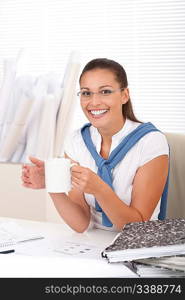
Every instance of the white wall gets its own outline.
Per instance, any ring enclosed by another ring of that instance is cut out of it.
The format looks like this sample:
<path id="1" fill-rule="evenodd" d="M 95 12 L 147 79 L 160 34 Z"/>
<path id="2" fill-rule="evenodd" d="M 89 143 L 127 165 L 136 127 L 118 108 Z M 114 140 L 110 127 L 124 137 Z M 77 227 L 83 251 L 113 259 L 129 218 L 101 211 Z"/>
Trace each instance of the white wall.
<path id="1" fill-rule="evenodd" d="M 50 222 L 60 223 L 64 223 L 63 219 L 60 217 L 50 197 L 47 193 L 46 196 L 46 220 Z"/>
<path id="2" fill-rule="evenodd" d="M 0 217 L 11 217 L 35 220 L 42 221 L 46 220 L 46 194 L 45 190 L 35 190 L 24 188 L 21 181 L 21 165 L 7 164 L 0 164 Z"/>
<path id="3" fill-rule="evenodd" d="M 63 222 L 63 221 L 56 210 L 53 203 L 51 199 L 45 190 L 35 190 L 26 188 L 22 186 L 21 175 L 21 165 L 11 164 L 4 164 L 0 163 L 0 217 L 7 217 L 27 219 L 39 221 L 47 221 L 59 223 Z"/>

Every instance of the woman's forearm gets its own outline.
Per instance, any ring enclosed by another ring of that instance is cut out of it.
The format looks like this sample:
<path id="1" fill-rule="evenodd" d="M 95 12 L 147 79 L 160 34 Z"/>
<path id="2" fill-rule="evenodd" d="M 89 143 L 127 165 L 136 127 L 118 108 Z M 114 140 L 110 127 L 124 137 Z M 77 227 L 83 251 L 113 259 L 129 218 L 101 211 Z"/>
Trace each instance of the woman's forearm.
<path id="1" fill-rule="evenodd" d="M 136 209 L 135 208 L 124 203 L 106 183 L 103 183 L 94 196 L 102 209 L 106 214 L 111 221 L 118 229 L 122 229 L 123 225 L 130 222 L 136 222 L 143 221 L 140 212 Z"/>
<path id="2" fill-rule="evenodd" d="M 109 185 L 102 180 L 102 178 L 88 168 L 80 166 L 72 166 L 72 182 L 74 187 L 78 190 L 83 193 L 92 194 L 96 199 L 102 209 L 114 225 L 119 229 L 123 227 L 123 225 L 129 222 L 140 221 L 143 219 L 140 212 L 131 205 L 131 206 L 126 205 L 116 194 Z"/>
<path id="3" fill-rule="evenodd" d="M 87 228 L 89 224 L 90 220 L 90 210 L 89 212 L 79 205 L 79 204 L 72 201 L 69 196 L 68 196 L 64 193 L 49 193 L 50 197 L 51 197 L 56 208 L 59 214 L 70 227 L 74 230 L 78 232 L 84 232 Z"/>

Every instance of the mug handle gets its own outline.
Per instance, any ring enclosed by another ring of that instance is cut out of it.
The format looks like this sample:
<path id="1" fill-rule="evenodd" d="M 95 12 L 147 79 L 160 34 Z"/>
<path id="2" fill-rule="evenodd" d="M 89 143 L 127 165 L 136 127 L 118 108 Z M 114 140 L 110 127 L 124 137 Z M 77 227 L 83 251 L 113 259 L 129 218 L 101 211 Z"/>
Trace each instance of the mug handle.
<path id="1" fill-rule="evenodd" d="M 70 168 L 71 168 L 76 165 L 79 165 L 76 163 L 71 163 Z"/>

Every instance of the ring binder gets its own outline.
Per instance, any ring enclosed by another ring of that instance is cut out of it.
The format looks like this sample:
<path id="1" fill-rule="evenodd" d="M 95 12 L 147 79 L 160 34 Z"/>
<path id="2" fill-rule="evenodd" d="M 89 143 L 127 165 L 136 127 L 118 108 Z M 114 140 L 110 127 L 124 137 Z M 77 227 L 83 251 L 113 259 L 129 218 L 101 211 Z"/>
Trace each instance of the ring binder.
<path id="1" fill-rule="evenodd" d="M 161 257 L 179 255 L 185 254 L 185 242 L 184 238 L 185 226 L 185 218 L 177 218 L 175 219 L 155 220 L 151 220 L 143 222 L 135 222 L 126 224 L 120 233 L 116 237 L 111 244 L 106 247 L 102 252 L 102 257 L 106 258 L 110 262 L 130 261 L 140 259 L 155 257 Z"/>
<path id="2" fill-rule="evenodd" d="M 16 245 L 16 242 L 11 241 L 13 242 L 4 241 L 6 242 L 0 242 L 0 249 L 4 247 L 13 246 L 11 245 Z"/>

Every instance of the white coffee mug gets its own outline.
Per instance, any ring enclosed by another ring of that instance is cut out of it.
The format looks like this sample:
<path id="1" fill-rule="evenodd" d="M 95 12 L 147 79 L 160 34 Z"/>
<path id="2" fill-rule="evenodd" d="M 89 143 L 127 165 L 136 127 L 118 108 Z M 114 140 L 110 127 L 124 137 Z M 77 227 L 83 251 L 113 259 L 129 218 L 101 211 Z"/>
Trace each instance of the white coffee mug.
<path id="1" fill-rule="evenodd" d="M 52 158 L 45 160 L 45 184 L 47 192 L 52 193 L 68 193 L 71 189 L 71 174 L 70 170 L 73 165 L 78 165 L 75 163 L 71 163 L 70 159 L 64 158 L 65 157 L 61 157 L 59 158 Z"/>

